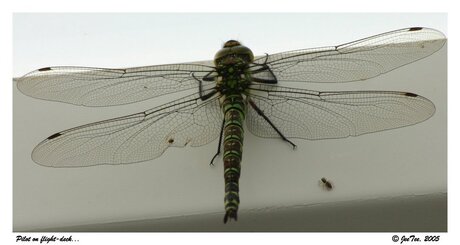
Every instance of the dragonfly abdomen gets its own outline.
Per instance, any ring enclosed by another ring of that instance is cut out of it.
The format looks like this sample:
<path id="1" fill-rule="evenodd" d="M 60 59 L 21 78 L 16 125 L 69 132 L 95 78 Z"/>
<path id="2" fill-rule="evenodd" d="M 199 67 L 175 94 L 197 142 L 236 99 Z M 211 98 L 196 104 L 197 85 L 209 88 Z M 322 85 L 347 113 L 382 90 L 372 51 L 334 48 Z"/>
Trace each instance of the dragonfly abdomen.
<path id="1" fill-rule="evenodd" d="M 224 133 L 224 153 L 223 157 L 224 165 L 225 191 L 225 209 L 226 213 L 224 219 L 224 224 L 230 219 L 237 220 L 237 212 L 239 204 L 239 182 L 241 166 L 240 164 L 242 159 L 243 133 L 243 126 L 245 107 L 243 97 L 239 94 L 233 94 L 231 95 L 226 95 L 222 103 L 222 108 L 225 116 Z"/>

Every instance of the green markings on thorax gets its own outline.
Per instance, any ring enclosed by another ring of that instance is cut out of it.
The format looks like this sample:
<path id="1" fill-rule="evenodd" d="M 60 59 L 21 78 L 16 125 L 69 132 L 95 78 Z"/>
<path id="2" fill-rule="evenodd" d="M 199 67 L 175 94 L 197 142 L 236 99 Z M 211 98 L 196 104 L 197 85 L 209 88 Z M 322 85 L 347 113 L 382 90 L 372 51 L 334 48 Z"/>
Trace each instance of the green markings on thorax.
<path id="1" fill-rule="evenodd" d="M 248 68 L 248 64 L 241 59 L 237 62 L 232 64 L 223 64 L 218 66 L 217 70 L 220 76 L 216 81 L 219 88 L 220 92 L 227 95 L 244 93 L 244 92 L 248 87 L 252 78 L 251 79 L 251 74 Z"/>

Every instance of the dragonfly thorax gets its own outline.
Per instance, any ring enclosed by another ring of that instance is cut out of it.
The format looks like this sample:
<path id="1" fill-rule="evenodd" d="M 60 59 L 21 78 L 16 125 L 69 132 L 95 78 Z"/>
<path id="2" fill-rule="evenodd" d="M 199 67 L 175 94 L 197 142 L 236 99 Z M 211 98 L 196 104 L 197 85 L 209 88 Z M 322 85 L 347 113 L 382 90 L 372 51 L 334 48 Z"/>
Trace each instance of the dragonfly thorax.
<path id="1" fill-rule="evenodd" d="M 217 52 L 214 61 L 218 75 L 217 80 L 217 86 L 220 92 L 224 94 L 232 94 L 244 92 L 249 85 L 251 77 L 248 67 L 254 58 L 252 51 L 248 48 L 242 45 L 238 41 L 232 40 L 228 40 L 224 45 L 222 49 Z"/>
<path id="2" fill-rule="evenodd" d="M 248 87 L 250 83 L 251 79 L 251 75 L 248 69 L 248 65 L 245 63 L 236 63 L 238 64 L 226 65 L 220 65 L 216 67 L 217 73 L 219 74 L 216 81 L 217 83 L 217 88 L 221 94 L 239 94 L 244 92 Z"/>

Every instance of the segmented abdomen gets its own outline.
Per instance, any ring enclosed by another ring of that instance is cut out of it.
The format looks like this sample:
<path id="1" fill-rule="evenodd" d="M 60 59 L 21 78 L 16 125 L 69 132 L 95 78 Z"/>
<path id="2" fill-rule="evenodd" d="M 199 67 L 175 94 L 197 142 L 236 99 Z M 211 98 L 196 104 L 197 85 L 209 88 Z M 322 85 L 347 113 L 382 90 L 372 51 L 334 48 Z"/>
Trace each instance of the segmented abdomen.
<path id="1" fill-rule="evenodd" d="M 241 94 L 236 94 L 232 95 L 226 95 L 224 100 L 222 103 L 222 108 L 225 116 L 224 135 L 224 153 L 223 157 L 224 165 L 225 191 L 225 207 L 226 213 L 224 219 L 224 223 L 226 223 L 228 219 L 232 219 L 237 220 L 237 212 L 239 204 L 239 188 L 238 184 L 240 176 L 243 140 L 243 123 L 245 115 L 245 107 L 244 100 Z"/>

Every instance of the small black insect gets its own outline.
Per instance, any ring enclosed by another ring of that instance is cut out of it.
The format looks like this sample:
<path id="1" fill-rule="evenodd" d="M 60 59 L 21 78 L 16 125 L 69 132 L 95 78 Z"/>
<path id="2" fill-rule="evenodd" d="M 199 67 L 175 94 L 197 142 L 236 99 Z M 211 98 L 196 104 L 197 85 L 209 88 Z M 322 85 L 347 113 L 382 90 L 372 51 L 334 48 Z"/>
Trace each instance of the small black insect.
<path id="1" fill-rule="evenodd" d="M 321 182 L 320 182 L 323 187 L 327 190 L 329 191 L 333 189 L 333 184 L 328 180 L 324 177 L 322 179 L 321 177 Z"/>

